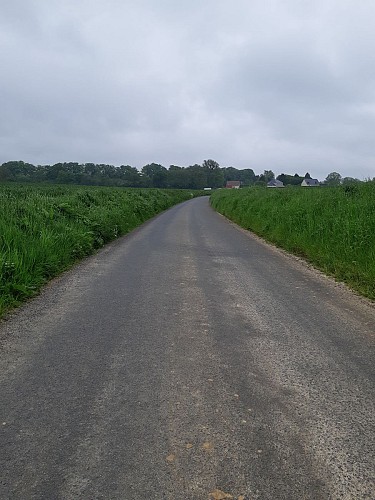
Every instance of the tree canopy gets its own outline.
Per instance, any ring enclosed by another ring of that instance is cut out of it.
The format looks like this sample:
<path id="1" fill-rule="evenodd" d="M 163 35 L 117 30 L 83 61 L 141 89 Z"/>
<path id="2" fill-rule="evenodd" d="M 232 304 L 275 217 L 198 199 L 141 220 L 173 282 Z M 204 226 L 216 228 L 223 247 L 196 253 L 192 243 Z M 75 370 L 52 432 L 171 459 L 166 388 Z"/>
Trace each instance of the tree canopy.
<path id="1" fill-rule="evenodd" d="M 329 186 L 337 186 L 341 184 L 341 180 L 342 178 L 340 174 L 336 172 L 332 172 L 328 174 L 325 180 L 325 184 Z"/>
<path id="2" fill-rule="evenodd" d="M 264 186 L 276 176 L 272 170 L 264 170 L 262 174 L 256 175 L 252 168 L 238 169 L 232 166 L 220 167 L 219 163 L 212 159 L 208 159 L 199 164 L 195 164 L 185 167 L 171 164 L 169 168 L 157 163 L 151 163 L 143 166 L 141 170 L 129 165 L 116 166 L 104 164 L 69 162 L 62 162 L 51 165 L 35 165 L 21 161 L 10 161 L 0 165 L 0 182 L 21 182 L 74 184 L 145 188 L 149 187 L 183 189 L 202 189 L 206 187 L 215 188 L 224 187 L 228 181 L 240 181 L 242 187 L 255 185 Z M 332 186 L 361 181 L 348 177 L 342 178 L 338 172 L 330 172 L 325 181 L 325 185 Z M 286 185 L 296 186 L 300 185 L 304 178 L 298 174 L 288 174 L 282 173 L 276 177 Z M 307 171 L 305 178 L 312 178 Z"/>
<path id="3" fill-rule="evenodd" d="M 281 173 L 283 174 L 278 175 L 277 178 L 278 180 L 282 181 L 285 186 L 288 185 L 296 186 L 301 185 L 302 181 L 303 181 L 304 177 L 300 176 L 297 174 L 292 175 Z"/>
<path id="4" fill-rule="evenodd" d="M 57 163 L 53 165 L 40 165 L 36 166 L 22 161 L 11 161 L 0 165 L 0 181 L 37 182 L 72 184 L 132 187 L 177 188 L 186 189 L 202 189 L 206 187 L 216 188 L 224 186 L 227 180 L 240 180 L 243 186 L 251 186 L 257 178 L 252 169 L 239 170 L 233 167 L 223 168 L 213 159 L 203 161 L 202 165 L 196 164 L 186 167 L 171 165 L 168 169 L 161 164 L 151 163 L 144 166 L 139 170 L 129 165 L 123 165 L 116 167 L 112 165 L 88 163 L 82 164 L 74 162 Z"/>

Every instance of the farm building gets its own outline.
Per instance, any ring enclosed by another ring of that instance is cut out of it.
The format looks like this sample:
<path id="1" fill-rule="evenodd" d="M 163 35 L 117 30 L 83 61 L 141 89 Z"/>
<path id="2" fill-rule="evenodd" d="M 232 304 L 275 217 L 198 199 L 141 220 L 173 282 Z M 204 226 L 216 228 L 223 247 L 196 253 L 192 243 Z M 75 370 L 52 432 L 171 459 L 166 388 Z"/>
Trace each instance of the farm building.
<path id="1" fill-rule="evenodd" d="M 280 188 L 284 187 L 284 186 L 283 182 L 277 179 L 272 179 L 267 183 L 267 187 L 272 188 Z"/>
<path id="2" fill-rule="evenodd" d="M 226 188 L 233 189 L 239 189 L 241 184 L 241 182 L 239 181 L 227 181 L 226 184 Z"/>
<path id="3" fill-rule="evenodd" d="M 310 187 L 319 186 L 320 184 L 320 182 L 316 179 L 306 178 L 302 181 L 301 186 L 305 186 Z"/>

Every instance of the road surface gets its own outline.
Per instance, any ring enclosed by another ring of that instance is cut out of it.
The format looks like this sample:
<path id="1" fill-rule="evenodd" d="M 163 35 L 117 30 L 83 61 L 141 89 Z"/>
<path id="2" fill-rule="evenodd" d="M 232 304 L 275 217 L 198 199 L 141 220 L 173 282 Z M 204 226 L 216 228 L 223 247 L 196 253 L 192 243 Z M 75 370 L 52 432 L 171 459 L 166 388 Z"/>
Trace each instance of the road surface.
<path id="1" fill-rule="evenodd" d="M 0 499 L 172 499 L 374 499 L 374 358 L 375 307 L 297 260 L 233 225 L 211 209 L 207 198 L 197 198 L 168 210 L 126 237 L 114 242 L 47 286 L 41 295 L 0 324 L 1 353 L 0 372 L 1 391 L 0 440 L 1 469 Z"/>

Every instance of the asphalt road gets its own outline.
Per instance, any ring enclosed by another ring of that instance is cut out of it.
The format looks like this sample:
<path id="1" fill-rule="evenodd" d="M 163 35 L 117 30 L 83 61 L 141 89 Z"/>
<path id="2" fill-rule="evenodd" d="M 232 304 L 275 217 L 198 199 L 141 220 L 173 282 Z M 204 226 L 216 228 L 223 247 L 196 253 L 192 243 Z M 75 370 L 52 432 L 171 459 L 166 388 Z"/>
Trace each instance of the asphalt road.
<path id="1" fill-rule="evenodd" d="M 124 238 L 118 240 L 47 286 L 41 295 L 0 324 L 1 353 L 0 370 L 0 450 L 0 499 L 148 499 L 195 500 L 206 499 L 375 499 L 374 456 L 375 447 L 374 372 L 375 307 L 300 262 L 233 225 L 210 209 L 207 198 L 198 198 L 172 208 Z"/>

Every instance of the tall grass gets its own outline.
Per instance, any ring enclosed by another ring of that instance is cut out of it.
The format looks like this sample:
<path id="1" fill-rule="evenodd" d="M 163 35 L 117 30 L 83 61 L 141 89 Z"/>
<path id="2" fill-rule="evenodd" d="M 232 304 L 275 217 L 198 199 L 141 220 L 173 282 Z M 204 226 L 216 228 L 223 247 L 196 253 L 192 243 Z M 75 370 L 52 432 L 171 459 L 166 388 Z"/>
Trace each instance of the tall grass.
<path id="1" fill-rule="evenodd" d="M 135 189 L 59 186 L 36 186 L 4 185 L 0 186 L 0 316 L 7 310 L 36 293 L 45 282 L 69 267 L 75 262 L 115 238 L 128 232 L 149 218 L 171 206 L 202 193 L 180 190 Z"/>
<path id="2" fill-rule="evenodd" d="M 279 246 L 298 255 L 302 256 L 325 272 L 348 284 L 354 289 L 371 299 L 375 299 L 375 182 L 364 183 L 332 188 L 296 188 L 274 189 L 254 188 L 239 190 L 218 190 L 211 195 L 211 204 L 218 211 L 243 227 L 252 231 Z"/>

